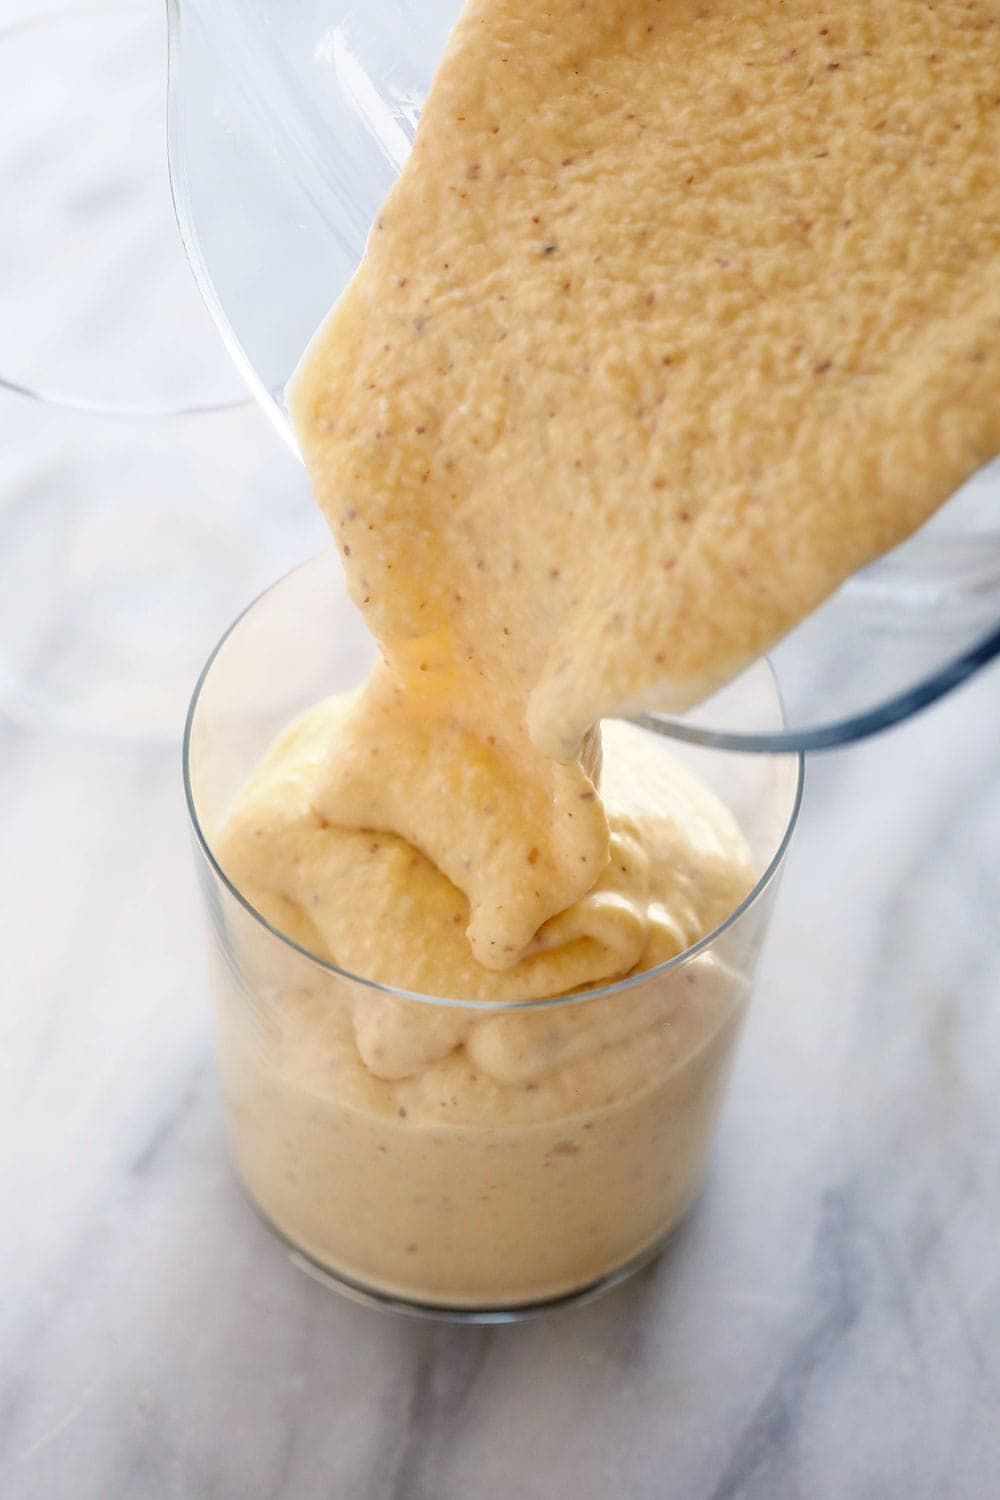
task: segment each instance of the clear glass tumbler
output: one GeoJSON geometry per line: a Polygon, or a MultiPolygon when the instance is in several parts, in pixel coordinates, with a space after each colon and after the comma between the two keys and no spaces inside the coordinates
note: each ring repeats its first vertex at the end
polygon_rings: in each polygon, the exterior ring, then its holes
{"type": "MultiPolygon", "coordinates": [[[[293,572],[254,602],[217,646],[194,692],[185,737],[185,780],[210,928],[222,1092],[233,1159],[251,1198],[280,1234],[333,1285],[355,1296],[433,1315],[499,1322],[605,1289],[652,1257],[698,1193],[725,1081],[802,793],[801,756],[758,756],[666,744],[721,796],[742,823],[759,875],[753,890],[721,925],[676,959],[636,976],[586,992],[538,1001],[492,1004],[413,994],[373,983],[316,958],[274,929],[233,885],[213,855],[213,837],[255,763],[288,720],[322,698],[355,685],[373,656],[371,641],[344,595],[336,556],[328,553],[293,572]],[[375,1017],[380,1026],[455,1038],[453,1050],[414,1075],[389,1081],[367,1071],[357,1041],[375,1017]]],[[[727,711],[735,726],[749,710],[781,722],[780,702],[769,668],[762,663],[735,686],[727,711]]]]}

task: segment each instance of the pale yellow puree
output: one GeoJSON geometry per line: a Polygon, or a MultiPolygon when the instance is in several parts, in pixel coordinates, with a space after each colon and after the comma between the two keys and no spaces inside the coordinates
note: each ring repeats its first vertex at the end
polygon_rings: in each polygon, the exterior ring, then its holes
{"type": "MultiPolygon", "coordinates": [[[[1000,6],[987,0],[933,6],[908,0],[744,0],[471,0],[457,23],[424,108],[412,153],[375,224],[361,268],[309,346],[287,396],[295,430],[357,602],[381,647],[380,664],[352,699],[320,704],[281,736],[216,840],[223,868],[263,915],[311,952],[367,979],[433,996],[495,1002],[557,996],[644,971],[690,947],[734,910],[758,875],[738,826],[716,798],[638,729],[600,721],[634,706],[683,709],[735,674],[867,560],[902,539],[1000,445],[1000,6]]],[[[694,1195],[750,968],[713,952],[623,993],[561,1008],[495,1013],[414,1003],[272,959],[263,1021],[228,982],[222,987],[223,1072],[237,1161],[252,1193],[283,1230],[325,1264],[368,1285],[425,1300],[474,1306],[530,1301],[588,1284],[657,1243],[694,1195]]]]}

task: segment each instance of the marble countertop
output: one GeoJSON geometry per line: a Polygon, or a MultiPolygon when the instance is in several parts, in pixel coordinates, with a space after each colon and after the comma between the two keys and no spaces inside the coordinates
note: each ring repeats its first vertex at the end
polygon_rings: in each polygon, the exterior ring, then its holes
{"type": "Polygon", "coordinates": [[[598,1303],[513,1328],[456,1328],[407,1320],[345,1302],[298,1270],[241,1196],[226,1160],[213,1067],[210,1011],[177,745],[184,700],[201,658],[239,602],[323,540],[299,471],[249,406],[179,424],[96,419],[0,395],[0,733],[2,973],[0,1069],[0,1495],[9,1500],[727,1500],[993,1500],[1000,1481],[1000,666],[899,731],[811,762],[806,796],[703,1201],[657,1264],[598,1303]]]}
{"type": "MultiPolygon", "coordinates": [[[[209,1006],[175,735],[114,734],[105,703],[94,733],[9,686],[0,744],[5,829],[0,895],[5,931],[0,1149],[7,1213],[0,1243],[0,1490],[8,1500],[312,1497],[670,1497],[675,1500],[949,1496],[988,1500],[1000,1475],[1000,995],[1000,677],[996,668],[907,726],[861,746],[815,759],[705,1197],[661,1262],[599,1303],[520,1327],[490,1330],[426,1326],[342,1302],[294,1267],[237,1190],[225,1158],[213,1069],[209,1006]]],[[[256,506],[273,511],[255,549],[221,577],[215,625],[191,650],[208,646],[228,591],[247,597],[301,541],[292,518],[309,515],[300,475],[264,434],[256,506]]],[[[0,425],[20,456],[5,481],[3,518],[59,436],[88,454],[74,418],[5,400],[0,425]]],[[[250,408],[223,416],[215,441],[253,446],[261,419],[250,408]]],[[[78,575],[89,563],[79,539],[106,524],[84,511],[71,526],[78,575]]],[[[152,722],[171,721],[175,672],[152,722]]]]}
{"type": "Polygon", "coordinates": [[[0,904],[5,920],[0,1152],[7,1212],[0,1242],[0,1490],[8,1500],[112,1500],[361,1497],[688,1500],[878,1497],[989,1499],[1000,1475],[1000,1004],[1000,680],[994,671],[899,732],[815,762],[704,1199],[660,1263],[596,1304],[510,1329],[451,1328],[411,1321],[346,1303],[297,1270],[239,1193],[226,1162],[213,1072],[209,1006],[175,746],[132,745],[6,722],[0,734],[5,833],[0,904]]]}

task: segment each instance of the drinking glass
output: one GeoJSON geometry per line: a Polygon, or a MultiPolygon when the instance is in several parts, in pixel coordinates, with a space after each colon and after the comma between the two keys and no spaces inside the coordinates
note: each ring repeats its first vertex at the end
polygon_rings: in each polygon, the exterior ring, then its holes
{"type": "MultiPolygon", "coordinates": [[[[214,850],[217,834],[235,797],[277,732],[318,700],[355,686],[373,659],[373,644],[343,591],[336,556],[325,554],[288,575],[251,605],[218,644],[194,692],[184,741],[185,784],[209,926],[222,1093],[233,1160],[250,1197],[305,1266],[343,1292],[408,1311],[476,1321],[508,1320],[606,1289],[654,1256],[696,1196],[802,791],[802,758],[790,754],[756,756],[683,745],[660,750],[685,760],[737,816],[751,849],[757,879],[751,891],[714,931],[669,963],[584,992],[525,1002],[488,1003],[418,994],[366,980],[310,953],[272,926],[227,875],[214,850]],[[435,1061],[396,1079],[379,1078],[364,1063],[375,1035],[434,1040],[435,1061]]],[[[761,662],[734,687],[720,711],[735,728],[750,710],[778,729],[782,712],[772,673],[761,662]]]]}

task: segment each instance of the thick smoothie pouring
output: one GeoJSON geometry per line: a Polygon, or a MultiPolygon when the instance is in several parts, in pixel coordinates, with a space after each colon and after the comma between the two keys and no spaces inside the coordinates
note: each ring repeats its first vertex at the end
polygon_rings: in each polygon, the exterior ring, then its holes
{"type": "MultiPolygon", "coordinates": [[[[311,344],[288,392],[291,414],[316,492],[341,549],[350,590],[382,647],[379,667],[351,699],[321,704],[286,731],[251,781],[216,843],[222,867],[263,916],[309,951],[367,979],[435,996],[495,1003],[553,997],[650,969],[696,943],[740,903],[756,874],[736,824],[710,793],[637,729],[594,727],[629,706],[685,707],[728,679],[870,558],[903,538],[1000,445],[1000,4],[840,0],[819,12],[804,0],[728,6],[672,0],[472,0],[456,27],[425,106],[411,157],[379,216],[358,274],[311,344]]],[[[748,978],[706,955],[688,970],[579,1007],[489,1016],[389,997],[285,987],[281,1026],[247,1044],[234,1000],[223,1004],[223,1067],[237,1159],[253,1194],[292,1237],[337,1270],[404,1295],[475,1305],[551,1296],[601,1277],[661,1237],[692,1195],[748,978]],[[463,1205],[442,1242],[441,1198],[463,1205]],[[668,1169],[655,1189],[645,1175],[665,1152],[668,1169]]]]}
{"type": "Polygon", "coordinates": [[[344,829],[316,817],[331,744],[348,706],[335,700],[310,711],[277,742],[247,787],[220,840],[219,854],[231,879],[262,915],[308,950],[361,974],[479,1003],[456,1006],[422,1003],[341,978],[268,941],[235,910],[229,935],[244,981],[234,983],[233,965],[218,965],[221,1071],[235,1159],[252,1194],[284,1233],[323,1264],[363,1285],[424,1302],[477,1308],[538,1302],[592,1283],[657,1244],[695,1195],[749,986],[746,936],[729,952],[704,952],[673,971],[654,967],[689,948],[734,910],[754,878],[746,845],[730,813],[652,737],[623,723],[607,724],[601,796],[612,828],[610,861],[595,889],[547,925],[533,951],[502,972],[477,964],[466,936],[469,900],[423,853],[390,832],[344,829]],[[650,968],[652,975],[621,991],[557,1006],[497,1011],[489,1004],[530,994],[561,995],[602,966],[613,974],[650,968]]]}

